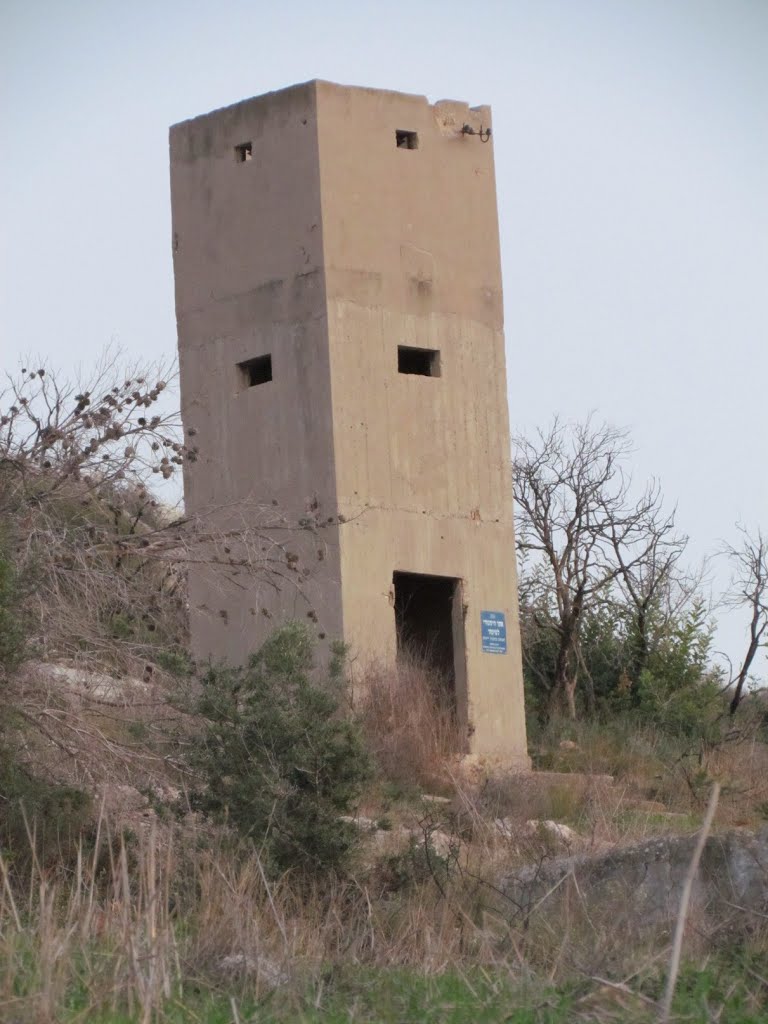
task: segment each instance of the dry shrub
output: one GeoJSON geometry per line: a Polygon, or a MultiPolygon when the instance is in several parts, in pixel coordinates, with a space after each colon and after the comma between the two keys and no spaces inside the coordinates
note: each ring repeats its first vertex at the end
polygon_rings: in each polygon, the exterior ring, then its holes
{"type": "Polygon", "coordinates": [[[768,743],[763,729],[759,732],[747,727],[732,737],[730,741],[719,746],[710,753],[706,761],[706,769],[709,776],[719,781],[723,788],[718,818],[721,823],[739,826],[753,826],[768,820],[768,743]]]}
{"type": "Polygon", "coordinates": [[[261,957],[291,975],[301,970],[306,976],[331,964],[355,963],[381,967],[416,967],[427,970],[438,970],[447,963],[473,959],[492,963],[491,948],[483,949],[485,938],[480,929],[470,928],[471,936],[458,930],[467,913],[458,900],[445,899],[429,877],[381,900],[378,875],[327,879],[308,886],[289,875],[269,882],[255,848],[246,856],[224,846],[215,846],[194,856],[194,886],[192,900],[182,909],[189,931],[186,962],[202,976],[214,977],[222,957],[244,955],[256,962],[261,957]]]}
{"type": "Polygon", "coordinates": [[[368,746],[383,776],[388,780],[404,787],[444,785],[448,781],[445,772],[447,761],[459,748],[454,705],[447,681],[417,656],[410,654],[399,657],[395,665],[372,663],[364,674],[361,686],[361,719],[368,746]]]}
{"type": "Polygon", "coordinates": [[[158,670],[142,679],[101,674],[60,663],[27,662],[8,685],[5,693],[14,713],[5,724],[3,737],[19,769],[48,782],[82,788],[95,796],[97,806],[103,793],[116,787],[133,787],[142,791],[185,787],[193,774],[184,759],[199,730],[198,719],[178,707],[182,683],[158,670]]]}
{"type": "MultiPolygon", "coordinates": [[[[71,872],[47,872],[37,867],[27,885],[15,885],[13,865],[0,852],[0,1019],[29,1024],[102,1019],[100,1013],[144,1023],[172,1018],[165,1011],[190,1004],[189,1019],[208,1019],[197,999],[224,992],[242,1006],[270,998],[276,1020],[301,1020],[308,996],[317,1007],[347,970],[358,971],[358,984],[370,985],[380,971],[399,969],[429,976],[447,972],[464,977],[482,975],[557,984],[578,979],[585,995],[584,980],[595,974],[629,994],[624,978],[638,991],[638,976],[654,970],[667,956],[667,942],[639,942],[639,935],[617,920],[609,893],[602,915],[586,905],[579,889],[568,882],[567,898],[551,887],[533,906],[516,904],[497,884],[510,871],[497,861],[490,874],[490,835],[479,837],[463,855],[394,890],[382,890],[375,871],[308,888],[289,874],[274,882],[268,880],[255,845],[234,844],[225,833],[204,832],[192,822],[170,833],[150,827],[117,837],[102,817],[95,842],[81,849],[71,872]]],[[[767,946],[759,933],[749,940],[757,965],[767,946]]],[[[585,1012],[568,1020],[631,1020],[631,1015],[598,1017],[585,1012]]],[[[542,852],[532,863],[542,865],[546,856],[542,852]]]]}
{"type": "Polygon", "coordinates": [[[81,847],[73,871],[46,873],[37,868],[28,884],[15,886],[12,864],[0,854],[0,1019],[6,1011],[20,1024],[57,1021],[63,1005],[78,1010],[83,1021],[110,1008],[143,1022],[159,1019],[164,1005],[225,985],[239,996],[263,997],[276,981],[289,1000],[331,965],[364,964],[373,967],[413,967],[432,974],[454,964],[495,963],[492,943],[480,927],[473,926],[459,900],[445,898],[429,878],[396,897],[382,901],[363,879],[337,879],[314,888],[296,884],[291,874],[270,883],[255,846],[236,845],[223,833],[218,838],[191,831],[164,834],[154,828],[117,838],[102,817],[93,847],[81,847]]]}
{"type": "Polygon", "coordinates": [[[86,376],[73,382],[52,368],[21,369],[0,382],[0,681],[29,656],[140,674],[147,660],[171,671],[189,669],[186,576],[190,566],[225,590],[243,575],[281,589],[290,580],[305,578],[308,568],[297,563],[294,547],[297,531],[313,530],[323,522],[316,507],[284,513],[275,503],[250,500],[214,505],[193,515],[163,505],[159,482],[177,480],[181,466],[196,462],[207,441],[191,426],[184,437],[171,394],[176,370],[163,365],[123,368],[117,353],[108,351],[86,376]]]}

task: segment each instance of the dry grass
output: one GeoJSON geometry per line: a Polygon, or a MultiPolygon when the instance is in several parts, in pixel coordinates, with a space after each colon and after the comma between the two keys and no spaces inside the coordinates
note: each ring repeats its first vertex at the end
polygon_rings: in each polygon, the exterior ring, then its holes
{"type": "MultiPolygon", "coordinates": [[[[524,981],[540,993],[554,985],[587,985],[569,1020],[638,1019],[625,1008],[651,1013],[641,979],[663,973],[669,945],[617,924],[609,902],[597,916],[574,888],[551,914],[549,901],[521,910],[496,888],[499,879],[566,853],[597,851],[667,832],[693,831],[703,813],[696,796],[716,774],[725,784],[717,825],[758,821],[766,787],[768,750],[753,729],[688,760],[651,730],[566,725],[575,747],[562,748],[556,727],[541,742],[538,758],[564,775],[519,776],[500,771],[471,785],[457,770],[451,711],[434,696],[441,691],[423,667],[413,663],[368,672],[360,716],[382,774],[366,799],[366,814],[392,817],[401,837],[388,845],[370,836],[350,876],[311,885],[290,876],[267,882],[256,849],[236,848],[230,838],[192,818],[178,824],[139,814],[127,822],[104,811],[74,860],[55,869],[35,862],[23,885],[13,882],[14,862],[4,859],[0,876],[0,1019],[23,1023],[93,1019],[101,1012],[128,1012],[132,1021],[163,1020],[172,1002],[185,1003],[194,990],[262,1000],[277,975],[285,979],[279,991],[287,1020],[303,1019],[295,1009],[310,990],[320,1006],[331,979],[350,969],[380,972],[403,970],[430,977],[478,971],[516,987],[524,981]],[[570,825],[579,833],[574,847],[527,825],[531,819],[553,819],[570,825]],[[438,831],[451,841],[448,853],[402,840],[405,828],[427,836],[438,831]],[[638,801],[661,798],[678,819],[638,807],[638,801]],[[450,804],[421,802],[419,787],[452,795],[450,804]],[[579,772],[613,773],[613,784],[582,778],[579,772]],[[387,780],[404,796],[381,798],[387,780]],[[506,833],[495,825],[498,818],[507,819],[506,833]]],[[[93,702],[70,693],[64,705],[40,695],[40,709],[59,708],[47,721],[53,738],[80,745],[81,783],[98,778],[100,757],[106,774],[139,787],[170,776],[160,731],[157,744],[133,724],[151,730],[167,712],[169,726],[179,726],[156,691],[152,700],[93,707],[93,702]]],[[[701,919],[696,951],[705,963],[711,923],[701,919]]],[[[52,739],[50,753],[67,760],[52,739]]]]}
{"type": "Polygon", "coordinates": [[[359,685],[361,696],[359,711],[368,746],[375,758],[381,774],[391,781],[404,787],[444,787],[447,781],[446,765],[458,749],[458,736],[453,708],[446,682],[415,655],[400,656],[395,666],[373,663],[367,668],[359,685]]]}
{"type": "Polygon", "coordinates": [[[81,787],[97,797],[107,787],[130,786],[143,790],[184,788],[189,771],[183,760],[199,722],[178,708],[180,682],[157,670],[143,678],[115,677],[86,671],[70,665],[29,662],[7,686],[7,697],[18,716],[6,728],[5,739],[12,744],[18,764],[27,767],[37,776],[61,783],[81,787]]]}
{"type": "MultiPolygon", "coordinates": [[[[634,1009],[647,1011],[654,1001],[644,994],[644,978],[659,977],[668,949],[611,925],[611,913],[591,917],[575,889],[553,919],[545,903],[521,913],[492,886],[493,879],[521,854],[477,820],[474,834],[454,857],[432,862],[412,852],[400,860],[395,880],[391,863],[380,863],[346,878],[310,885],[288,876],[268,883],[255,848],[237,849],[223,837],[192,830],[160,833],[151,826],[132,837],[112,835],[103,816],[91,847],[82,846],[70,871],[47,872],[37,864],[24,887],[14,886],[12,865],[0,858],[0,1019],[25,1024],[91,1020],[110,1013],[144,1024],[167,1019],[168,1007],[186,1004],[203,993],[234,998],[241,1005],[266,998],[279,978],[279,1014],[258,1019],[299,1020],[309,992],[318,1007],[337,978],[355,969],[369,986],[378,972],[405,971],[414,976],[473,978],[476,972],[534,996],[537,1005],[552,986],[581,985],[569,1017],[530,1016],[530,1020],[635,1020],[634,1009]],[[611,1016],[619,1008],[626,1016],[611,1016]]],[[[550,856],[532,840],[525,859],[550,856]]],[[[755,1005],[760,1004],[760,985],[753,985],[755,1005]]]]}
{"type": "Polygon", "coordinates": [[[720,826],[757,826],[768,820],[768,741],[759,707],[750,715],[746,706],[733,722],[725,719],[719,741],[705,743],[693,737],[672,737],[655,728],[619,717],[607,723],[553,721],[540,739],[533,756],[536,768],[568,774],[583,773],[592,777],[605,773],[614,778],[614,785],[577,806],[563,801],[564,820],[574,821],[598,807],[616,842],[644,838],[642,831],[633,835],[633,819],[641,830],[645,821],[663,825],[659,815],[668,814],[667,825],[682,832],[691,826],[684,819],[700,820],[713,782],[719,782],[723,791],[717,820],[720,826]]]}
{"type": "Polygon", "coordinates": [[[329,881],[314,887],[286,878],[270,884],[265,877],[256,849],[238,851],[221,839],[200,848],[200,834],[161,838],[153,827],[131,838],[110,836],[106,821],[100,819],[96,843],[87,854],[82,845],[70,875],[62,871],[54,877],[37,865],[23,887],[13,887],[11,864],[0,861],[0,1020],[55,1021],[75,990],[82,995],[84,1015],[109,1007],[126,1010],[142,1022],[154,1020],[162,1005],[192,983],[215,990],[237,978],[238,989],[258,996],[268,990],[277,974],[301,984],[330,965],[409,966],[436,973],[453,964],[496,963],[492,942],[471,922],[458,902],[446,899],[428,878],[393,898],[381,900],[382,876],[329,881]]]}

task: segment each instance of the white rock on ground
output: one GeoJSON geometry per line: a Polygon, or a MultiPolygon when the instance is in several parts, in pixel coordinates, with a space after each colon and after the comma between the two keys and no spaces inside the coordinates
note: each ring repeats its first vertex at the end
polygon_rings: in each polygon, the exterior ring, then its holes
{"type": "Polygon", "coordinates": [[[286,984],[289,980],[289,973],[269,957],[262,955],[251,956],[244,953],[237,953],[222,958],[217,965],[222,973],[231,975],[238,974],[254,975],[267,986],[274,989],[286,984]]]}
{"type": "Polygon", "coordinates": [[[578,833],[567,825],[550,820],[527,820],[525,827],[529,835],[535,835],[543,832],[560,840],[569,846],[579,839],[578,833]]]}
{"type": "Polygon", "coordinates": [[[353,825],[363,832],[377,832],[377,825],[374,820],[364,816],[356,816],[343,815],[337,820],[353,825]]]}
{"type": "MultiPolygon", "coordinates": [[[[446,859],[450,854],[455,842],[449,835],[439,830],[430,833],[428,839],[430,846],[438,857],[446,859]]],[[[424,839],[423,833],[416,833],[416,835],[423,843],[424,839]]]]}
{"type": "Polygon", "coordinates": [[[132,677],[123,677],[119,679],[104,673],[53,662],[36,662],[32,661],[25,666],[24,671],[42,681],[57,685],[90,698],[107,702],[124,703],[132,697],[145,697],[152,692],[152,687],[143,681],[132,677]]]}
{"type": "Polygon", "coordinates": [[[577,832],[567,825],[550,820],[529,820],[522,826],[510,818],[506,817],[494,819],[494,828],[503,838],[511,840],[518,836],[525,836],[532,837],[543,833],[553,837],[570,847],[580,838],[577,832]]]}
{"type": "Polygon", "coordinates": [[[496,830],[503,838],[511,840],[515,836],[516,826],[512,819],[504,817],[506,818],[496,818],[494,821],[494,827],[496,830]]]}

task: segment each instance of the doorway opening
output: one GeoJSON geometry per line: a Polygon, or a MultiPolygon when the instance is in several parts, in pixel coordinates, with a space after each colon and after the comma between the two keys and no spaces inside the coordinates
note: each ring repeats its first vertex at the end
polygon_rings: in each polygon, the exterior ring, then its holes
{"type": "Polygon", "coordinates": [[[466,663],[464,639],[464,621],[461,580],[457,578],[395,571],[393,575],[395,619],[398,657],[411,657],[422,663],[433,673],[441,692],[436,695],[442,703],[448,703],[455,721],[459,746],[463,749],[467,731],[466,663]]]}

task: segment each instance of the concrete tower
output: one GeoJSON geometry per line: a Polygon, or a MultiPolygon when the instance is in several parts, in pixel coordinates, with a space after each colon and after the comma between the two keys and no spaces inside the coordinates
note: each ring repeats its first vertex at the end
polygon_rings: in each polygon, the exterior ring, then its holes
{"type": "Polygon", "coordinates": [[[464,749],[527,763],[519,635],[499,246],[490,109],[447,100],[431,106],[424,97],[314,81],[236,104],[172,127],[170,135],[174,257],[183,421],[197,437],[201,456],[185,470],[187,509],[209,514],[223,527],[237,529],[238,516],[258,525],[260,504],[282,511],[290,523],[309,513],[328,524],[317,534],[299,530],[289,538],[298,581],[275,589],[245,575],[236,580],[212,567],[194,569],[189,589],[195,654],[241,662],[278,620],[309,617],[323,643],[343,636],[357,665],[371,658],[393,660],[399,647],[415,646],[443,670],[454,693],[464,749]]]}

